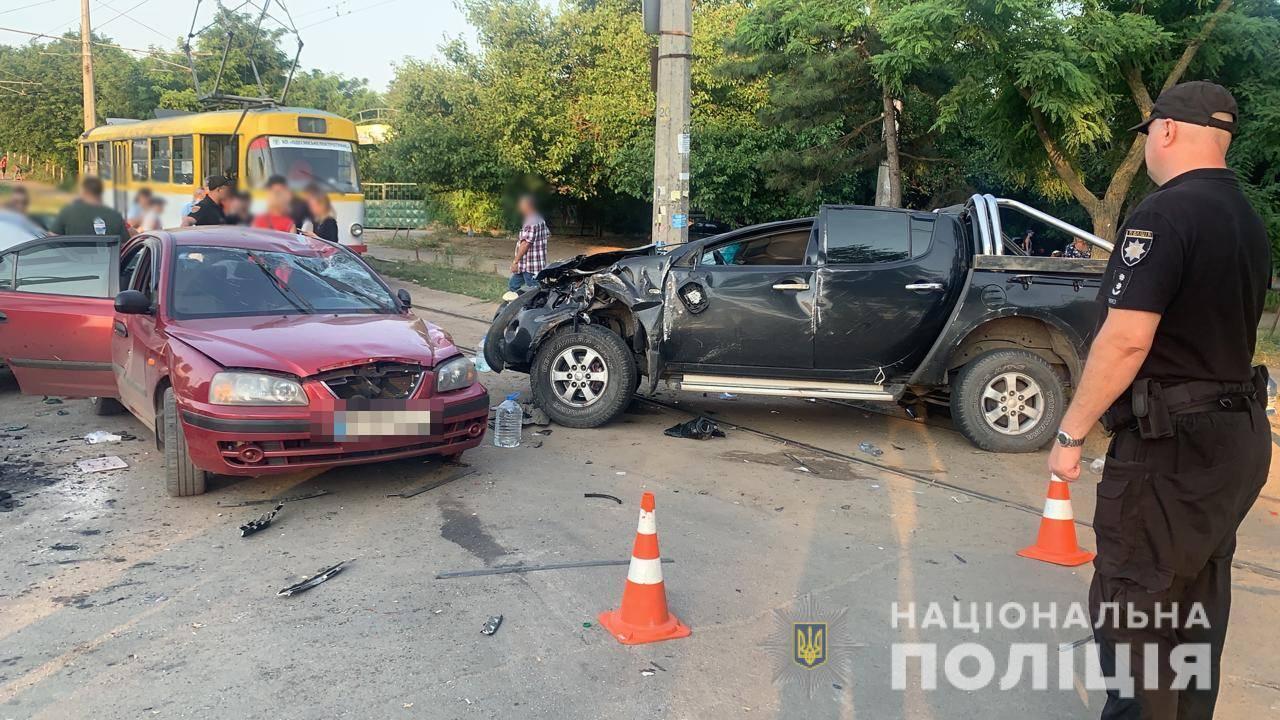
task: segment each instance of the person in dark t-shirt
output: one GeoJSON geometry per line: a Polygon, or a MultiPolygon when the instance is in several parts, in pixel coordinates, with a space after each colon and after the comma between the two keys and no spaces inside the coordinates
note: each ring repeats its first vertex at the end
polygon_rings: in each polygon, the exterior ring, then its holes
{"type": "Polygon", "coordinates": [[[234,185],[226,177],[219,175],[208,176],[205,183],[206,193],[203,199],[194,204],[188,216],[183,219],[182,223],[184,227],[192,226],[221,225],[228,224],[224,208],[235,191],[234,185]]]}
{"type": "Polygon", "coordinates": [[[63,208],[50,225],[49,230],[56,235],[94,235],[119,237],[122,242],[129,239],[130,235],[121,213],[103,205],[103,194],[104,188],[101,179],[91,176],[84,179],[81,184],[79,197],[63,208]]]}

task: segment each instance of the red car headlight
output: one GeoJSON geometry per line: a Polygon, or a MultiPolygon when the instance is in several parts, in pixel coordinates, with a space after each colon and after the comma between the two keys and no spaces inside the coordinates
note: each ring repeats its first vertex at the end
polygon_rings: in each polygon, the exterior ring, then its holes
{"type": "Polygon", "coordinates": [[[267,374],[239,372],[220,372],[215,374],[210,384],[209,403],[218,405],[263,406],[282,405],[291,406],[308,406],[308,400],[300,383],[291,379],[267,374]]]}

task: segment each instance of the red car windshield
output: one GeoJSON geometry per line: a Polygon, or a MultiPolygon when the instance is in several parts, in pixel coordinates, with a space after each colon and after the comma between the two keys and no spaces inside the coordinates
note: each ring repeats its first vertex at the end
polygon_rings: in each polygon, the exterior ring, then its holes
{"type": "Polygon", "coordinates": [[[179,246],[170,295],[170,313],[178,319],[310,313],[347,314],[398,312],[397,304],[386,287],[355,256],[337,249],[323,256],[307,256],[239,248],[179,246]]]}

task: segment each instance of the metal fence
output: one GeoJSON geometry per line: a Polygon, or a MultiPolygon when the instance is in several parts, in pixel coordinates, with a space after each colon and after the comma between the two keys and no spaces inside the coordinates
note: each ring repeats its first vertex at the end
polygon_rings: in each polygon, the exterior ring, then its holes
{"type": "Polygon", "coordinates": [[[363,186],[365,197],[365,226],[371,228],[421,228],[426,226],[432,219],[423,194],[418,186],[412,183],[376,183],[364,182],[363,186]]]}

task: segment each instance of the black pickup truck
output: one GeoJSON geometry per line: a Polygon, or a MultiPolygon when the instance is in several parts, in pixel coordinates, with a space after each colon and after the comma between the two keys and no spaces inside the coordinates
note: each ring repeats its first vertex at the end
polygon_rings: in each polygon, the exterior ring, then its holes
{"type": "Polygon", "coordinates": [[[750,226],[661,251],[651,246],[577,257],[545,268],[531,287],[499,309],[481,350],[492,369],[529,373],[534,400],[555,422],[572,427],[597,427],[620,415],[635,392],[652,393],[660,380],[683,391],[897,402],[915,417],[928,403],[948,405],[955,425],[979,448],[1002,452],[1032,452],[1050,441],[1064,412],[1069,388],[1079,375],[1098,313],[1096,302],[1105,260],[1025,256],[1001,231],[1001,209],[1020,213],[1110,251],[1110,244],[1069,224],[1011,200],[976,194],[964,205],[928,212],[856,206],[823,206],[816,217],[750,226]]]}

